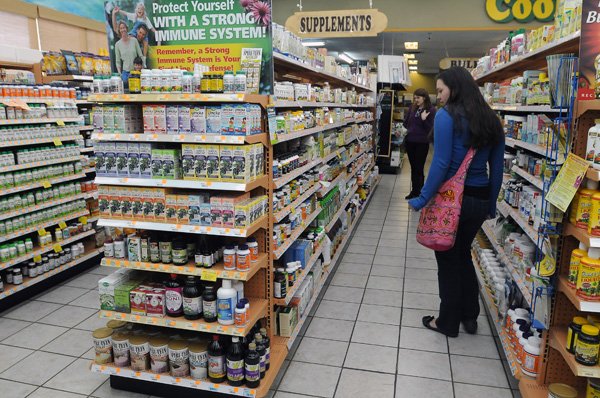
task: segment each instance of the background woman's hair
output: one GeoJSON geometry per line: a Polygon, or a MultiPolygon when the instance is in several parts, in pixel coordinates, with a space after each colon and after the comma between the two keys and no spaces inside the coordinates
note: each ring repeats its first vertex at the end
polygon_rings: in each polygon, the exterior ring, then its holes
{"type": "Polygon", "coordinates": [[[485,101],[475,81],[469,72],[465,68],[459,67],[453,67],[440,73],[437,78],[443,82],[450,90],[450,95],[445,105],[445,107],[452,117],[455,125],[462,126],[465,118],[470,131],[470,140],[469,145],[477,149],[486,146],[493,146],[501,142],[504,134],[502,126],[498,117],[495,113],[485,101]]]}
{"type": "MultiPolygon", "coordinates": [[[[423,107],[426,111],[432,108],[432,103],[429,94],[426,89],[422,88],[419,88],[414,91],[413,96],[419,96],[424,98],[424,103],[423,107]]],[[[411,111],[415,111],[417,107],[416,103],[413,100],[413,103],[411,111]]]]}

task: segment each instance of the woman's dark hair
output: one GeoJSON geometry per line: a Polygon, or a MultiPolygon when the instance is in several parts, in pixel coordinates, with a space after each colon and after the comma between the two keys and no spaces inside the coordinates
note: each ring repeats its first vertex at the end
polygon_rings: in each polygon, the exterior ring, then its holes
{"type": "MultiPolygon", "coordinates": [[[[428,91],[423,88],[419,88],[414,91],[413,96],[417,96],[425,98],[424,99],[424,104],[423,106],[425,110],[428,110],[432,108],[432,103],[428,91]]],[[[413,102],[412,109],[412,111],[415,111],[417,107],[416,103],[413,102]]]]}
{"type": "Polygon", "coordinates": [[[470,140],[469,145],[477,149],[486,146],[493,146],[502,141],[504,134],[502,126],[498,117],[485,101],[475,81],[469,72],[464,67],[453,67],[440,73],[437,78],[443,82],[450,90],[450,95],[445,105],[445,107],[452,117],[455,124],[462,125],[462,121],[466,118],[470,132],[470,140]]]}

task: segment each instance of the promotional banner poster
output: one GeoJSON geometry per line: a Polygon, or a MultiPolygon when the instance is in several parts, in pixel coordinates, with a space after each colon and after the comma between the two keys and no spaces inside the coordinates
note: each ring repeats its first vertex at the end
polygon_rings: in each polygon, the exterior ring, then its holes
{"type": "Polygon", "coordinates": [[[593,100],[600,97],[600,89],[598,82],[600,79],[600,40],[598,40],[600,33],[600,5],[598,0],[584,0],[582,6],[582,12],[579,67],[579,79],[578,100],[593,100]]]}
{"type": "Polygon", "coordinates": [[[246,70],[247,74],[249,91],[262,94],[273,94],[273,70],[271,21],[272,15],[271,0],[115,0],[106,2],[104,7],[112,68],[126,79],[130,70],[149,69],[180,69],[193,71],[195,63],[208,66],[211,72],[218,72],[246,70]]]}

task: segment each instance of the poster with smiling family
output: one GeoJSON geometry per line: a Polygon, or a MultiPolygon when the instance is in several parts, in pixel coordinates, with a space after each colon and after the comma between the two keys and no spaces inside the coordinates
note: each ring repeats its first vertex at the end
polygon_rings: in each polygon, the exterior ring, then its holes
{"type": "Polygon", "coordinates": [[[178,69],[194,71],[194,64],[206,65],[211,72],[237,71],[242,69],[247,72],[248,86],[252,92],[263,94],[273,94],[273,60],[272,55],[271,0],[114,0],[105,2],[104,11],[113,73],[119,73],[125,81],[130,71],[144,69],[178,69]]]}

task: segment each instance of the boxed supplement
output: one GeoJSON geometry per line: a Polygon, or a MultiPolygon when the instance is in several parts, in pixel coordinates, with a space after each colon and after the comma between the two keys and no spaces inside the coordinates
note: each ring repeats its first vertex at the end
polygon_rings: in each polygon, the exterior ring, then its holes
{"type": "Polygon", "coordinates": [[[98,188],[98,205],[100,213],[100,217],[104,217],[109,218],[110,216],[110,186],[100,185],[98,188]]]}
{"type": "Polygon", "coordinates": [[[144,105],[142,106],[143,118],[143,125],[144,131],[145,133],[149,133],[151,134],[156,132],[154,116],[154,105],[144,105]]]}
{"type": "Polygon", "coordinates": [[[114,132],[114,107],[112,106],[104,106],[103,115],[103,119],[104,133],[111,134],[115,133],[114,132]]]}
{"type": "Polygon", "coordinates": [[[103,106],[99,106],[95,105],[92,109],[92,119],[94,130],[94,132],[98,133],[102,133],[104,124],[103,117],[103,106]]]}
{"type": "Polygon", "coordinates": [[[200,205],[204,202],[204,198],[200,195],[188,195],[188,218],[187,223],[191,224],[195,224],[199,225],[201,223],[200,216],[200,205]]]}
{"type": "Polygon", "coordinates": [[[234,207],[235,216],[234,221],[234,228],[245,228],[249,225],[249,221],[251,217],[251,209],[254,201],[249,200],[236,204],[234,207]]]}
{"type": "Polygon", "coordinates": [[[121,204],[121,217],[127,219],[131,219],[133,215],[133,211],[132,207],[133,205],[132,194],[133,190],[129,188],[125,187],[121,187],[119,196],[121,204]]]}
{"type": "Polygon", "coordinates": [[[196,179],[207,179],[208,171],[208,164],[207,159],[208,151],[206,145],[194,145],[194,173],[196,179]]]}
{"type": "Polygon", "coordinates": [[[166,207],[165,214],[166,212],[166,221],[169,223],[176,223],[177,221],[177,203],[178,205],[177,197],[179,196],[172,194],[167,194],[165,199],[166,207]]]}
{"type": "Polygon", "coordinates": [[[222,198],[218,196],[212,196],[210,199],[211,225],[215,227],[223,227],[222,202],[222,198]]]}
{"type": "Polygon", "coordinates": [[[177,224],[187,224],[189,221],[189,195],[183,195],[179,194],[177,197],[177,224]]]}
{"type": "Polygon", "coordinates": [[[129,142],[131,143],[127,143],[128,161],[128,176],[135,178],[140,176],[140,147],[138,143],[133,143],[129,142]]]}
{"type": "Polygon", "coordinates": [[[137,189],[132,189],[131,199],[132,203],[132,207],[131,216],[134,219],[139,219],[143,218],[143,189],[135,188],[137,189]]]}
{"type": "Polygon", "coordinates": [[[211,212],[212,210],[210,200],[208,201],[204,201],[206,202],[200,204],[199,212],[200,214],[199,215],[200,225],[205,226],[209,226],[213,225],[212,222],[212,216],[211,212]]]}
{"type": "Polygon", "coordinates": [[[155,219],[154,212],[154,203],[153,190],[149,188],[143,188],[141,193],[143,202],[143,217],[145,220],[152,221],[155,219]]]}
{"type": "Polygon", "coordinates": [[[130,291],[129,295],[130,307],[130,313],[133,314],[146,316],[146,297],[147,289],[140,286],[130,291]]]}
{"type": "Polygon", "coordinates": [[[163,171],[163,150],[159,149],[152,149],[151,156],[152,162],[151,166],[151,170],[152,178],[157,178],[162,179],[163,175],[162,173],[163,171]]]}
{"type": "Polygon", "coordinates": [[[155,188],[151,190],[153,196],[154,212],[154,216],[156,221],[163,222],[166,220],[166,210],[165,212],[166,204],[166,189],[155,188]]]}
{"type": "Polygon", "coordinates": [[[122,218],[121,207],[120,187],[110,186],[109,196],[110,200],[109,201],[110,213],[112,218],[122,218]]]}
{"type": "Polygon", "coordinates": [[[127,281],[128,274],[120,273],[114,273],[99,280],[98,285],[98,290],[100,299],[101,309],[104,310],[115,310],[115,289],[122,284],[127,281]]]}
{"type": "Polygon", "coordinates": [[[146,303],[146,315],[150,317],[164,317],[166,312],[165,305],[165,294],[166,290],[163,288],[152,288],[145,291],[146,303]]]}
{"type": "Polygon", "coordinates": [[[279,335],[283,337],[291,337],[292,334],[298,322],[298,311],[297,307],[285,307],[280,310],[278,318],[279,322],[279,335]]]}
{"type": "Polygon", "coordinates": [[[219,173],[221,181],[233,181],[233,153],[237,146],[231,145],[221,145],[219,151],[219,173]]]}
{"type": "Polygon", "coordinates": [[[117,142],[115,146],[116,150],[116,163],[117,163],[116,167],[118,176],[128,176],[128,142],[117,142]]]}
{"type": "Polygon", "coordinates": [[[166,122],[167,134],[178,134],[179,130],[179,110],[177,105],[170,105],[166,107],[166,122]]]}
{"type": "Polygon", "coordinates": [[[207,125],[206,108],[202,106],[193,106],[191,109],[191,134],[198,134],[202,135],[207,133],[207,125]]]}
{"type": "Polygon", "coordinates": [[[139,149],[139,174],[141,178],[147,178],[152,176],[152,143],[138,143],[139,149]]]}
{"type": "Polygon", "coordinates": [[[233,151],[232,172],[232,180],[235,182],[247,182],[251,181],[252,177],[251,168],[252,161],[254,154],[255,145],[239,145],[237,146],[232,146],[233,151]]]}
{"type": "Polygon", "coordinates": [[[141,238],[136,236],[130,236],[127,240],[128,260],[131,261],[141,261],[141,238]]]}
{"type": "Polygon", "coordinates": [[[134,280],[130,280],[123,283],[116,287],[114,292],[115,296],[115,311],[126,313],[131,313],[130,295],[131,291],[139,285],[139,281],[134,280]]]}
{"type": "Polygon", "coordinates": [[[102,176],[106,174],[106,168],[105,149],[104,142],[96,142],[95,144],[94,157],[96,162],[95,165],[95,171],[98,176],[102,176]]]}
{"type": "Polygon", "coordinates": [[[205,145],[206,150],[207,154],[207,174],[206,179],[217,180],[220,178],[219,159],[220,153],[220,149],[219,145],[205,145]]]}
{"type": "Polygon", "coordinates": [[[178,149],[163,149],[162,152],[162,177],[166,179],[182,179],[182,173],[180,160],[181,156],[181,151],[178,149]]]}
{"type": "Polygon", "coordinates": [[[113,106],[113,113],[114,123],[113,132],[116,134],[124,134],[126,130],[125,106],[113,106]]]}
{"type": "Polygon", "coordinates": [[[206,133],[209,134],[215,134],[219,135],[222,133],[221,124],[221,106],[211,106],[206,108],[206,122],[207,126],[206,133]]]}
{"type": "Polygon", "coordinates": [[[117,170],[117,161],[116,144],[113,142],[104,142],[105,171],[105,175],[115,177],[118,175],[117,170]]]}
{"type": "Polygon", "coordinates": [[[154,124],[155,122],[154,131],[157,134],[166,134],[167,130],[167,109],[166,105],[154,105],[154,124]]]}
{"type": "Polygon", "coordinates": [[[248,106],[243,104],[239,104],[234,106],[234,135],[249,135],[249,123],[251,123],[251,112],[248,106]]]}
{"type": "Polygon", "coordinates": [[[191,134],[191,109],[190,105],[179,105],[179,125],[178,129],[180,134],[191,134]]]}
{"type": "Polygon", "coordinates": [[[223,135],[234,135],[235,131],[235,113],[236,105],[225,104],[221,106],[221,131],[223,135]]]}
{"type": "Polygon", "coordinates": [[[195,153],[196,145],[192,144],[182,144],[182,171],[184,180],[191,180],[196,179],[195,171],[194,167],[195,157],[195,153]]]}

